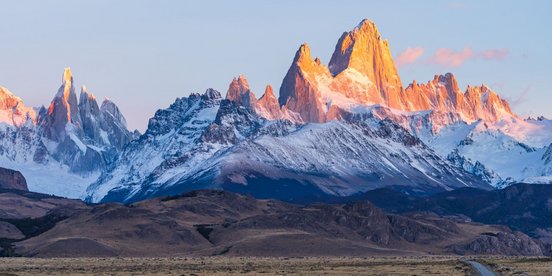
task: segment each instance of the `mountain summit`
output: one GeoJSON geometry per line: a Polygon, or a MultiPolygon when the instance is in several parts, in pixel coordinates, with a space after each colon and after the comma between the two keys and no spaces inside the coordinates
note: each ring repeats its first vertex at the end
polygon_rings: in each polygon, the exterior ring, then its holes
{"type": "Polygon", "coordinates": [[[319,58],[312,60],[310,50],[307,44],[301,45],[284,80],[280,89],[280,104],[285,105],[288,109],[301,114],[303,120],[310,122],[324,122],[328,120],[336,119],[335,113],[328,111],[339,109],[349,110],[354,106],[380,104],[395,109],[406,110],[403,86],[392,58],[387,41],[382,39],[380,34],[374,23],[366,19],[351,31],[343,33],[338,41],[328,67],[322,65],[319,58]]]}
{"type": "Polygon", "coordinates": [[[71,124],[80,128],[82,124],[80,118],[77,99],[74,89],[72,73],[70,68],[65,68],[62,78],[62,84],[49,107],[47,116],[43,118],[43,122],[42,122],[45,132],[46,137],[57,142],[60,142],[66,134],[66,125],[71,124]]]}
{"type": "Polygon", "coordinates": [[[333,54],[329,63],[329,69],[334,77],[345,71],[353,69],[366,77],[375,87],[375,92],[379,93],[381,103],[392,108],[400,109],[404,109],[403,86],[394,63],[392,57],[387,40],[382,39],[381,35],[375,24],[368,19],[364,19],[358,26],[351,31],[343,33],[338,41],[333,54]]]}
{"type": "Polygon", "coordinates": [[[226,99],[234,101],[243,106],[253,109],[256,107],[257,100],[253,92],[250,90],[249,85],[244,75],[240,75],[238,78],[234,78],[229,86],[226,99]]]}
{"type": "Polygon", "coordinates": [[[323,122],[339,118],[338,110],[352,112],[360,106],[379,105],[402,111],[419,111],[430,110],[438,112],[450,112],[459,114],[462,118],[471,122],[481,119],[494,122],[507,117],[517,117],[511,110],[507,102],[486,86],[468,86],[465,92],[461,92],[455,76],[450,73],[439,75],[426,84],[419,84],[415,81],[404,89],[392,57],[387,40],[383,39],[375,24],[366,18],[351,31],[343,33],[338,41],[328,67],[322,64],[319,58],[312,59],[308,44],[301,45],[281,85],[279,103],[288,109],[301,115],[302,120],[309,122],[323,122]]]}
{"type": "Polygon", "coordinates": [[[99,106],[94,95],[83,85],[78,98],[75,92],[75,86],[73,75],[70,68],[65,68],[61,81],[61,85],[48,107],[39,108],[38,114],[32,109],[25,106],[20,98],[14,96],[6,89],[0,89],[0,112],[2,123],[7,124],[0,129],[0,163],[4,166],[22,171],[28,180],[29,188],[34,191],[73,197],[81,196],[87,185],[110,166],[118,157],[119,152],[132,138],[131,133],[127,130],[126,121],[116,105],[110,101],[105,101],[99,106]]]}
{"type": "Polygon", "coordinates": [[[13,126],[19,126],[29,121],[34,124],[36,120],[36,116],[35,112],[32,108],[25,106],[21,98],[14,95],[6,88],[0,86],[0,123],[4,123],[13,126]]]}

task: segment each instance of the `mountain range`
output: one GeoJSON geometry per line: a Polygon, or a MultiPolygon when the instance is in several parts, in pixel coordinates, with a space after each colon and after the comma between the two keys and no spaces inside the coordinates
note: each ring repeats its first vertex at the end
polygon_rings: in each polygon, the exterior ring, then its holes
{"type": "Polygon", "coordinates": [[[271,86],[267,85],[264,94],[258,100],[244,76],[232,79],[225,96],[213,89],[179,98],[167,108],[158,110],[149,122],[144,134],[128,131],[124,117],[115,104],[107,99],[100,105],[83,85],[77,99],[71,70],[65,69],[62,84],[48,108],[30,108],[5,88],[0,88],[0,166],[21,171],[26,176],[29,190],[97,202],[116,201],[130,203],[158,196],[173,195],[197,189],[222,189],[251,195],[258,198],[275,198],[290,202],[313,202],[335,197],[346,197],[385,187],[411,194],[434,194],[463,187],[486,189],[503,188],[518,182],[551,184],[552,180],[552,121],[542,117],[523,119],[512,111],[507,101],[486,85],[469,86],[462,91],[454,74],[435,75],[428,83],[413,82],[404,88],[391,54],[388,41],[383,39],[374,23],[366,19],[351,31],[341,34],[327,67],[319,58],[313,58],[307,43],[299,47],[276,96],[271,86]]]}

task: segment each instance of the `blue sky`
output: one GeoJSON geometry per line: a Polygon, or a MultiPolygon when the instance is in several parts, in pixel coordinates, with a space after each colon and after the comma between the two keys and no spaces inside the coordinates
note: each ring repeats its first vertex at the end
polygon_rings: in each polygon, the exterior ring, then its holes
{"type": "Polygon", "coordinates": [[[31,106],[48,105],[60,85],[63,68],[70,65],[77,85],[85,84],[100,100],[107,96],[118,104],[127,118],[130,127],[144,130],[148,120],[157,109],[166,107],[177,98],[212,87],[225,93],[232,78],[240,74],[246,75],[253,91],[260,96],[266,84],[271,84],[277,91],[299,45],[306,41],[311,47],[312,53],[327,64],[341,33],[352,29],[364,18],[369,18],[377,24],[383,37],[389,40],[392,53],[396,57],[409,48],[410,63],[404,61],[398,70],[405,86],[414,79],[424,83],[437,74],[453,71],[462,87],[486,83],[511,102],[514,111],[524,116],[541,114],[552,118],[550,82],[552,70],[552,32],[551,1],[260,1],[65,1],[61,0],[9,1],[0,0],[1,13],[0,36],[0,85],[8,88],[31,106]]]}

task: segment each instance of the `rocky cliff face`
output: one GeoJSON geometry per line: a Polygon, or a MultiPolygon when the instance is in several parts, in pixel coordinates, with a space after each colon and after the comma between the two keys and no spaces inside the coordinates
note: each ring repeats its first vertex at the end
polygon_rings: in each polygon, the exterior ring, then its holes
{"type": "Polygon", "coordinates": [[[229,86],[226,98],[227,99],[235,102],[242,106],[249,108],[251,110],[255,110],[257,103],[257,99],[252,91],[250,90],[249,85],[246,79],[243,75],[238,76],[240,77],[234,79],[229,86]]]}
{"type": "Polygon", "coordinates": [[[50,105],[47,113],[39,115],[39,122],[42,126],[44,133],[46,137],[57,142],[62,142],[69,138],[75,140],[84,140],[85,144],[91,143],[97,146],[112,146],[120,150],[129,141],[131,136],[126,127],[126,121],[116,105],[111,101],[107,99],[99,106],[94,95],[86,90],[85,86],[82,87],[78,103],[74,89],[73,78],[68,67],[63,74],[63,83],[50,105]]]}
{"type": "Polygon", "coordinates": [[[310,49],[307,44],[303,44],[297,52],[293,62],[284,79],[280,91],[279,103],[292,111],[299,113],[305,122],[322,122],[335,119],[339,109],[350,110],[357,106],[379,104],[393,108],[402,110],[406,109],[404,90],[391,56],[387,42],[382,39],[380,34],[372,21],[364,20],[353,31],[344,33],[339,40],[328,67],[322,65],[320,59],[312,59],[310,49]]]}
{"type": "Polygon", "coordinates": [[[19,190],[28,191],[28,189],[26,181],[23,175],[18,171],[12,170],[10,169],[0,168],[0,188],[3,189],[14,189],[19,190]]]}
{"type": "Polygon", "coordinates": [[[82,119],[82,123],[81,127],[85,135],[96,141],[100,141],[101,137],[99,126],[97,122],[101,120],[100,116],[101,116],[99,107],[95,97],[92,93],[88,93],[86,88],[84,85],[81,90],[78,108],[79,108],[79,114],[82,119]]]}
{"type": "Polygon", "coordinates": [[[319,62],[312,60],[309,45],[303,44],[296,53],[294,60],[284,79],[280,88],[279,97],[279,101],[280,105],[284,105],[287,109],[298,113],[305,122],[325,122],[326,118],[325,114],[327,110],[326,104],[322,100],[322,93],[319,89],[317,82],[318,77],[329,79],[331,78],[329,70],[319,62]]]}
{"type": "Polygon", "coordinates": [[[100,128],[103,132],[101,135],[103,142],[114,147],[118,150],[122,150],[127,143],[137,137],[136,135],[129,132],[126,120],[116,104],[112,101],[106,98],[102,103],[100,109],[101,113],[100,128]]]}
{"type": "Polygon", "coordinates": [[[552,161],[552,143],[551,143],[546,150],[542,157],[542,160],[544,160],[546,165],[550,164],[552,161]]]}
{"type": "Polygon", "coordinates": [[[50,105],[46,116],[39,118],[43,127],[45,136],[50,139],[57,142],[62,142],[66,135],[66,127],[69,123],[71,129],[72,128],[76,130],[81,130],[82,124],[79,112],[77,98],[74,90],[73,79],[70,68],[66,68],[62,78],[62,84],[50,105]]]}
{"type": "Polygon", "coordinates": [[[274,94],[272,87],[268,84],[262,97],[258,100],[256,108],[256,112],[265,118],[271,120],[282,119],[284,116],[282,111],[279,105],[278,100],[274,94]]]}
{"type": "MultiPolygon", "coordinates": [[[[351,31],[343,33],[338,41],[334,52],[329,63],[329,68],[333,76],[337,76],[347,70],[353,69],[368,79],[375,89],[370,93],[376,93],[375,98],[379,98],[379,103],[395,109],[404,109],[405,105],[403,95],[403,86],[394,63],[392,57],[387,41],[382,38],[375,24],[368,19],[364,19],[358,26],[351,31]]],[[[361,102],[364,100],[361,95],[351,95],[361,102]]]]}

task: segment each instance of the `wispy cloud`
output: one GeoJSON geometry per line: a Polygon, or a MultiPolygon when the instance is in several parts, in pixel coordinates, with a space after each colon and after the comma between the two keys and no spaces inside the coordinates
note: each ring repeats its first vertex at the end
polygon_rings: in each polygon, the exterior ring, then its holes
{"type": "Polygon", "coordinates": [[[444,67],[457,67],[462,65],[466,61],[474,57],[474,52],[469,48],[464,48],[463,50],[457,51],[447,48],[440,48],[428,59],[428,63],[436,65],[440,65],[444,67]]]}
{"type": "Polygon", "coordinates": [[[401,67],[405,65],[415,63],[423,54],[425,50],[421,47],[415,47],[413,48],[408,48],[402,52],[398,54],[396,59],[396,63],[398,67],[401,67]]]}
{"type": "Polygon", "coordinates": [[[522,104],[527,101],[528,98],[527,97],[532,87],[533,86],[529,85],[524,89],[522,90],[518,96],[514,99],[510,101],[509,101],[511,106],[514,107],[516,107],[522,104]]]}
{"type": "Polygon", "coordinates": [[[458,67],[464,64],[466,61],[475,59],[490,60],[500,60],[504,59],[508,57],[509,53],[508,49],[505,48],[501,49],[489,49],[477,52],[468,47],[458,51],[448,48],[440,48],[436,50],[434,54],[427,59],[427,63],[440,66],[447,67],[458,67]]]}
{"type": "Polygon", "coordinates": [[[499,60],[503,59],[507,57],[509,52],[508,49],[504,48],[502,49],[490,49],[483,51],[479,54],[480,57],[487,60],[499,60]]]}

